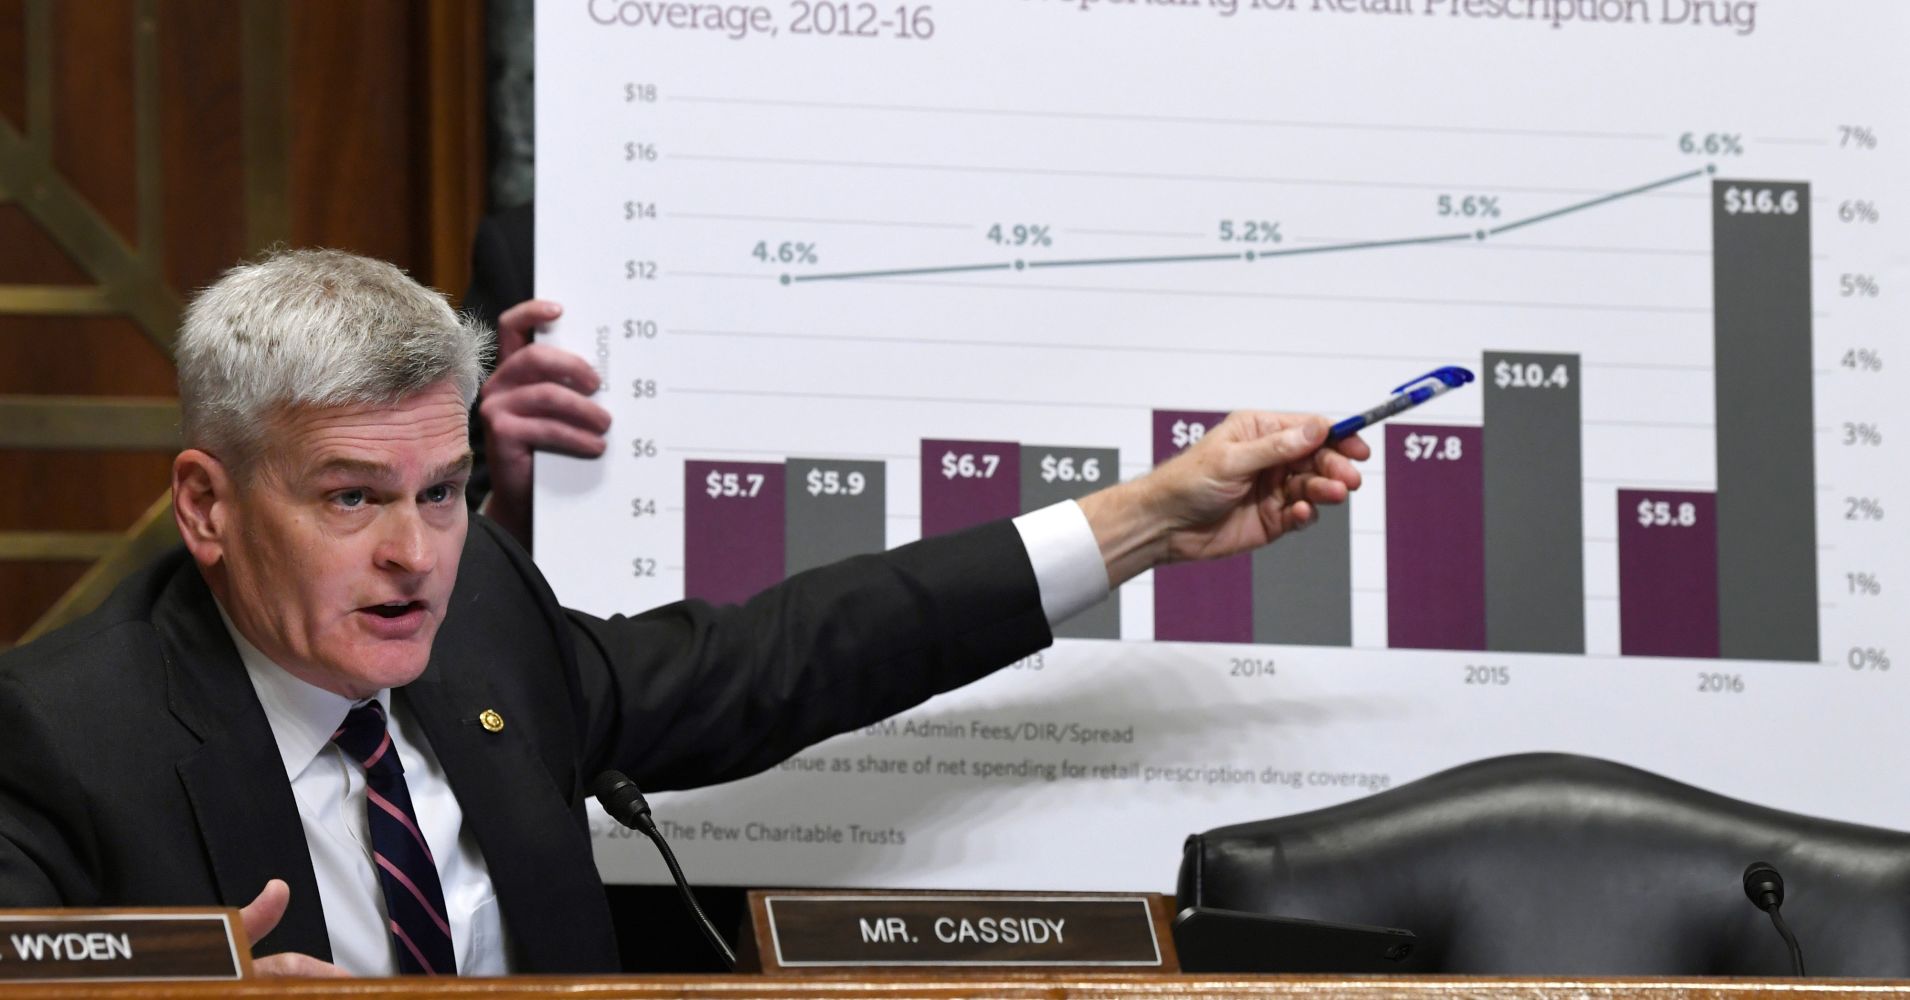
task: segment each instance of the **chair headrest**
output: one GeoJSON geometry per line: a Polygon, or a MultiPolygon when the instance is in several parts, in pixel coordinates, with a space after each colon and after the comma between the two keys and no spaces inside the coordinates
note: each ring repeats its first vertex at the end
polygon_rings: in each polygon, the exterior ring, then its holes
{"type": "Polygon", "coordinates": [[[1182,862],[1179,903],[1408,928],[1434,951],[1442,971],[1487,973],[1784,974],[1789,960],[1767,921],[1744,897],[1741,874],[1751,861],[1770,861],[1790,887],[1783,913],[1802,941],[1813,973],[1910,976],[1910,834],[1785,812],[1726,797],[1615,762],[1564,754],[1527,754],[1477,761],[1339,806],[1208,831],[1190,838],[1182,862]]]}

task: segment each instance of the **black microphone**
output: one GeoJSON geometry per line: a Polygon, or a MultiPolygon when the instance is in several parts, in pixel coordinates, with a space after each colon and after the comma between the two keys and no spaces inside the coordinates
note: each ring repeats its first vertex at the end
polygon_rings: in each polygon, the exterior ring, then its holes
{"type": "Polygon", "coordinates": [[[1798,942],[1782,918],[1780,911],[1784,898],[1784,885],[1782,877],[1773,866],[1766,862],[1755,862],[1748,866],[1743,875],[1743,884],[1747,897],[1761,910],[1768,912],[1777,930],[1788,946],[1795,975],[1801,978],[1806,975],[1798,942]]]}
{"type": "Polygon", "coordinates": [[[673,853],[656,826],[649,806],[639,788],[629,777],[615,770],[607,770],[598,775],[591,785],[591,793],[603,807],[609,816],[621,824],[644,833],[655,843],[667,865],[683,900],[697,921],[705,937],[722,957],[726,968],[734,970],[737,961],[734,952],[716,930],[697,902],[673,853]]]}

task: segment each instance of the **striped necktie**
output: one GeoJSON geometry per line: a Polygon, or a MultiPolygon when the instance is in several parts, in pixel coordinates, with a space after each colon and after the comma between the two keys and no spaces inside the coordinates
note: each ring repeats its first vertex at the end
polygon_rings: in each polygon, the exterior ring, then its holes
{"type": "Polygon", "coordinates": [[[396,750],[393,746],[382,706],[375,700],[352,709],[331,740],[365,768],[367,780],[367,816],[373,856],[386,906],[388,923],[400,974],[455,975],[455,958],[441,885],[432,853],[419,828],[396,750]]]}

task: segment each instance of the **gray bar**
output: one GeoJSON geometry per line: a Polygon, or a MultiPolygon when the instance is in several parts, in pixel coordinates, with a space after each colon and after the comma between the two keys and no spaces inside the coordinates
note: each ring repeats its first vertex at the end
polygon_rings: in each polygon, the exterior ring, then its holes
{"type": "MultiPolygon", "coordinates": [[[[1077,499],[1120,480],[1119,456],[1117,449],[1030,445],[1024,444],[1021,449],[1021,508],[1026,513],[1064,500],[1077,499]]],[[[1060,624],[1053,632],[1057,638],[1116,639],[1121,638],[1118,594],[1110,594],[1108,598],[1060,624]]]]}
{"type": "Polygon", "coordinates": [[[1253,639],[1255,643],[1327,646],[1350,646],[1352,635],[1350,518],[1347,505],[1319,507],[1320,518],[1307,528],[1252,553],[1253,639]]]}
{"type": "Polygon", "coordinates": [[[1803,183],[1717,180],[1712,186],[1717,454],[1717,526],[1720,656],[1735,659],[1815,661],[1819,659],[1812,351],[1810,186],[1803,183]]]}
{"type": "Polygon", "coordinates": [[[786,464],[786,572],[791,575],[854,555],[884,551],[886,545],[885,467],[882,462],[791,458],[786,464]]]}
{"type": "Polygon", "coordinates": [[[1585,621],[1580,366],[1578,355],[1488,352],[1484,356],[1483,447],[1486,649],[1494,651],[1584,653],[1585,621]]]}

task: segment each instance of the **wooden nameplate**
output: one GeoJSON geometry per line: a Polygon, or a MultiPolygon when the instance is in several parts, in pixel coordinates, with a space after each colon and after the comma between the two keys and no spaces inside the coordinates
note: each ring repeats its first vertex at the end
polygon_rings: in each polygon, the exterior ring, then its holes
{"type": "Polygon", "coordinates": [[[251,976],[250,946],[236,909],[121,908],[109,909],[0,910],[0,983],[64,981],[238,980],[251,976]]]}
{"type": "Polygon", "coordinates": [[[857,968],[922,969],[972,968],[1091,971],[1178,972],[1178,964],[1169,930],[1169,908],[1160,894],[946,891],[794,890],[749,892],[748,899],[752,933],[745,936],[743,964],[771,975],[834,972],[857,968]]]}

